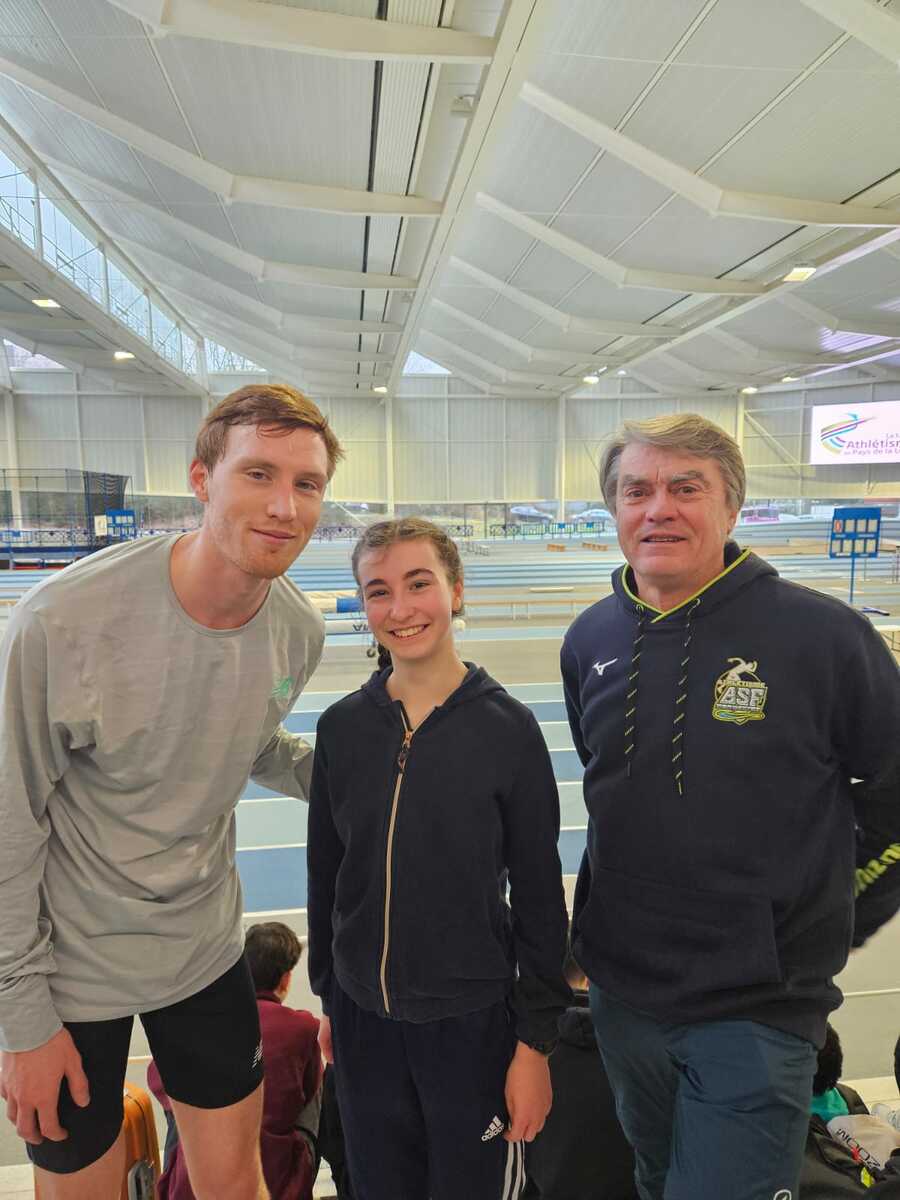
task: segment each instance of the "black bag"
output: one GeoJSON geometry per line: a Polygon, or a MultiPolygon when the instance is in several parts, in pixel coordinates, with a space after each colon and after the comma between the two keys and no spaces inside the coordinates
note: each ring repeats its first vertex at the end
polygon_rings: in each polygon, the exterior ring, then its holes
{"type": "Polygon", "coordinates": [[[817,1115],[810,1119],[799,1190],[799,1200],[846,1200],[853,1197],[867,1197],[873,1200],[900,1200],[900,1177],[887,1172],[872,1171],[855,1159],[850,1149],[832,1137],[824,1121],[817,1115]]]}

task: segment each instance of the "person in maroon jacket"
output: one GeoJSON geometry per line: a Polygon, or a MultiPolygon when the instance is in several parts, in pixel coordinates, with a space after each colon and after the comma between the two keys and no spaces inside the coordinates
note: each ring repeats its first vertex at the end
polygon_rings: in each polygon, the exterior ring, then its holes
{"type": "MultiPolygon", "coordinates": [[[[321,1080],[321,1058],[317,1039],[320,1022],[308,1011],[294,1010],[283,1003],[289,989],[292,971],[301,957],[302,947],[292,930],[278,921],[253,925],[246,933],[245,953],[255,985],[260,1022],[265,1073],[264,1102],[260,1143],[263,1171],[272,1200],[311,1200],[315,1169],[310,1143],[297,1125],[301,1113],[317,1093],[321,1080]]],[[[154,1061],[148,1067],[148,1084],[166,1112],[170,1135],[166,1140],[165,1167],[158,1188],[159,1200],[195,1200],[168,1100],[154,1061]]]]}

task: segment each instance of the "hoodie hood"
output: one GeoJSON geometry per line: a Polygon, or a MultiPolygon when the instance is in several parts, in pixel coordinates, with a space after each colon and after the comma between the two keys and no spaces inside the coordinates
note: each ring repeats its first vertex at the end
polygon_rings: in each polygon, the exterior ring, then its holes
{"type": "Polygon", "coordinates": [[[622,607],[639,619],[642,615],[650,624],[679,622],[683,624],[691,613],[691,619],[698,619],[715,610],[762,576],[778,574],[774,568],[749,549],[742,550],[734,541],[727,541],[724,548],[724,569],[695,593],[667,612],[658,609],[639,597],[632,569],[627,563],[612,573],[613,590],[622,607]]]}
{"type": "Polygon", "coordinates": [[[724,545],[724,570],[673,609],[664,612],[638,597],[632,569],[627,563],[613,574],[613,589],[618,601],[636,620],[627,679],[624,720],[624,748],[626,775],[630,778],[635,751],[641,660],[645,637],[652,634],[654,628],[664,625],[668,631],[674,625],[682,630],[680,671],[672,701],[671,764],[673,780],[679,795],[683,795],[686,784],[684,767],[685,739],[684,722],[689,691],[690,665],[695,630],[694,622],[726,603],[739,592],[766,575],[777,575],[776,570],[749,550],[742,551],[732,540],[724,545]]]}
{"type": "MultiPolygon", "coordinates": [[[[459,685],[435,711],[447,711],[477,698],[505,690],[482,667],[466,662],[467,673],[459,685]]],[[[361,690],[371,701],[380,707],[387,707],[397,703],[388,693],[386,683],[393,671],[389,666],[381,671],[375,671],[362,686],[361,690]]]]}

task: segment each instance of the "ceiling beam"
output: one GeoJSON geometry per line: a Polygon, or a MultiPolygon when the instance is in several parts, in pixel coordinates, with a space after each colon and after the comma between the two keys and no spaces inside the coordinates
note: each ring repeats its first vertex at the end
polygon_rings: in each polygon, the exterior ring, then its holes
{"type": "Polygon", "coordinates": [[[367,216],[438,217],[443,209],[439,202],[415,196],[404,196],[234,174],[67,90],[7,59],[0,57],[0,74],[35,93],[223,198],[228,203],[243,203],[273,207],[367,216]]]}
{"type": "Polygon", "coordinates": [[[29,331],[54,331],[58,332],[87,331],[93,331],[94,327],[87,321],[80,318],[47,316],[8,310],[0,310],[0,321],[4,326],[29,331]]]}
{"type": "Polygon", "coordinates": [[[556,402],[557,394],[544,391],[539,391],[525,387],[496,383],[479,376],[465,365],[461,365],[443,351],[436,351],[431,357],[433,361],[444,367],[454,377],[469,383],[486,394],[492,396],[516,398],[536,398],[556,402]]]}
{"type": "Polygon", "coordinates": [[[900,66],[900,21],[893,11],[880,7],[868,0],[801,0],[807,7],[832,24],[849,34],[892,63],[895,67],[900,66]]]}
{"type": "Polygon", "coordinates": [[[264,6],[249,0],[110,0],[115,5],[151,27],[156,34],[169,34],[313,55],[366,60],[387,60],[489,64],[496,45],[492,38],[449,29],[390,23],[372,19],[270,4],[264,6]]]}
{"type": "Polygon", "coordinates": [[[505,281],[488,273],[456,256],[451,256],[448,260],[449,267],[467,275],[486,288],[495,290],[505,298],[567,333],[618,337],[625,336],[664,339],[677,335],[680,331],[680,327],[659,322],[640,323],[598,318],[584,318],[568,314],[536,298],[505,281]]]}
{"type": "MultiPolygon", "coordinates": [[[[253,314],[254,319],[272,323],[269,329],[260,327],[261,331],[274,334],[286,334],[323,331],[323,325],[310,326],[308,322],[268,305],[234,288],[183,264],[179,259],[125,238],[118,238],[119,243],[128,249],[132,256],[151,262],[155,260],[164,265],[160,269],[169,273],[169,278],[165,282],[161,279],[157,286],[177,291],[195,301],[204,301],[203,291],[197,291],[197,285],[216,288],[233,303],[253,314]],[[187,280],[187,286],[179,286],[171,283],[173,267],[178,280],[187,280]]],[[[352,335],[369,332],[374,333],[391,333],[398,331],[392,327],[363,329],[359,326],[381,326],[386,323],[374,322],[339,322],[332,322],[339,327],[330,331],[352,335]],[[350,328],[341,328],[344,324],[350,328]]],[[[213,301],[205,301],[214,307],[213,301]]]]}
{"type": "Polygon", "coordinates": [[[254,280],[298,286],[360,290],[368,288],[390,290],[414,290],[418,284],[415,278],[287,263],[263,259],[174,216],[107,181],[93,176],[59,160],[44,155],[44,161],[55,173],[101,191],[126,205],[129,212],[137,211],[149,217],[162,227],[175,233],[211,255],[252,276],[254,280]]]}
{"type": "MultiPolygon", "coordinates": [[[[763,295],[748,298],[710,317],[701,318],[671,341],[638,353],[628,363],[637,363],[670,350],[760,306],[773,300],[783,301],[795,289],[796,285],[777,281],[771,285],[763,295]]],[[[887,231],[869,231],[857,234],[838,248],[809,258],[810,264],[816,268],[818,279],[871,253],[881,250],[900,239],[900,231],[895,229],[887,231]]],[[[823,368],[818,372],[844,369],[840,366],[823,368]]],[[[854,365],[851,361],[846,366],[854,365]]]]}
{"type": "Polygon", "coordinates": [[[558,14],[558,5],[552,0],[505,0],[494,58],[482,79],[478,102],[463,139],[446,189],[442,213],[433,231],[420,273],[420,286],[409,312],[404,333],[400,338],[390,384],[391,393],[396,393],[405,361],[413,346],[427,297],[472,204],[479,180],[493,160],[494,152],[504,131],[530,63],[539,52],[545,38],[551,31],[558,14]]]}
{"type": "Polygon", "coordinates": [[[662,290],[671,292],[745,296],[764,294],[766,285],[748,281],[692,275],[626,267],[484,193],[477,193],[476,202],[480,208],[498,217],[538,241],[619,287],[662,290]]]}
{"type": "Polygon", "coordinates": [[[515,353],[520,354],[528,361],[551,362],[571,367],[583,364],[602,366],[614,365],[622,360],[609,356],[576,349],[533,347],[518,339],[502,332],[485,322],[435,297],[430,303],[431,310],[443,314],[515,353]]]}
{"type": "Polygon", "coordinates": [[[551,387],[561,389],[576,383],[581,383],[581,379],[568,378],[558,374],[545,374],[521,371],[502,367],[496,363],[462,347],[429,329],[423,327],[420,331],[422,338],[426,339],[426,344],[434,345],[451,355],[463,358],[503,383],[519,383],[551,387]]]}
{"type": "MultiPolygon", "coordinates": [[[[900,227],[900,212],[862,206],[853,203],[843,204],[723,189],[620,132],[527,82],[521,90],[522,99],[532,107],[711,215],[830,227],[900,227]]],[[[900,31],[900,21],[891,19],[900,31]]],[[[900,193],[900,172],[896,189],[900,193]]]]}
{"type": "Polygon", "coordinates": [[[709,335],[736,353],[752,358],[761,363],[783,364],[786,368],[796,366],[813,366],[842,364],[846,362],[846,354],[822,352],[803,348],[784,349],[777,347],[771,349],[759,347],[720,328],[709,330],[709,335]]]}
{"type": "Polygon", "coordinates": [[[19,272],[9,267],[0,267],[0,284],[27,282],[26,278],[19,272]]]}
{"type": "Polygon", "coordinates": [[[378,394],[371,391],[371,383],[377,382],[364,375],[327,379],[315,370],[308,370],[301,365],[283,358],[226,328],[219,328],[211,321],[210,332],[214,338],[228,344],[228,347],[263,368],[271,375],[289,380],[306,394],[315,397],[362,397],[375,399],[378,394]],[[347,386],[355,379],[360,386],[347,386]]]}
{"type": "Polygon", "coordinates": [[[841,316],[826,311],[793,294],[787,294],[779,297],[780,303],[817,324],[823,326],[832,333],[843,332],[869,336],[895,338],[900,336],[900,321],[884,321],[868,317],[841,316]]]}
{"type": "MultiPolygon", "coordinates": [[[[208,314],[222,327],[234,329],[246,342],[250,338],[260,346],[268,347],[269,355],[282,356],[284,361],[293,363],[300,370],[314,365],[326,370],[333,367],[335,363],[370,363],[393,364],[394,355],[319,346],[298,345],[258,326],[253,326],[236,317],[221,311],[208,301],[195,299],[191,302],[199,312],[208,314]]],[[[173,293],[176,297],[183,295],[175,285],[162,285],[161,290],[173,293]]]]}

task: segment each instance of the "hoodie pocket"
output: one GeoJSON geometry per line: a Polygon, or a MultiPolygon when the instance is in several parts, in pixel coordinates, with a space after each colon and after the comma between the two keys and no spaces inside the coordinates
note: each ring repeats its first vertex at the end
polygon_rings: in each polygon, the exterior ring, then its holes
{"type": "Polygon", "coordinates": [[[578,932],[589,952],[586,958],[600,966],[604,974],[594,982],[616,985],[636,1003],[639,997],[654,1007],[687,1006],[712,993],[781,982],[782,977],[776,947],[771,901],[760,895],[710,892],[666,885],[593,867],[590,897],[578,920],[578,932]]]}

